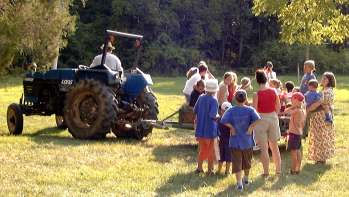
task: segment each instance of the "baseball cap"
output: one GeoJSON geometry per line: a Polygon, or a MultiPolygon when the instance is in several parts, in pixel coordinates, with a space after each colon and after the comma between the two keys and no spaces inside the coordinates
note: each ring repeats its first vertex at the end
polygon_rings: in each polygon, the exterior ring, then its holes
{"type": "Polygon", "coordinates": [[[292,95],[292,99],[295,99],[301,102],[304,100],[304,95],[302,93],[298,92],[294,92],[292,95]]]}
{"type": "Polygon", "coordinates": [[[219,89],[218,83],[217,79],[210,79],[206,80],[205,88],[206,92],[216,93],[219,89]]]}
{"type": "Polygon", "coordinates": [[[225,111],[231,107],[232,107],[231,103],[229,102],[223,102],[221,106],[221,109],[225,111]]]}

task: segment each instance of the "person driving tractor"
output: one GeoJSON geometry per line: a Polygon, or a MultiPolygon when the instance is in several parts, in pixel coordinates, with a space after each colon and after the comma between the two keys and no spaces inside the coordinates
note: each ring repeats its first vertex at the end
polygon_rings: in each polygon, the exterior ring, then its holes
{"type": "MultiPolygon", "coordinates": [[[[119,73],[119,72],[123,73],[123,68],[120,60],[116,55],[112,54],[112,52],[115,48],[110,41],[109,43],[108,41],[107,49],[107,53],[105,61],[105,63],[110,69],[119,73]]],[[[95,67],[101,64],[102,56],[102,54],[99,54],[94,58],[92,64],[91,62],[90,68],[95,67]]],[[[104,43],[101,47],[101,49],[102,51],[104,47],[104,43]]]]}

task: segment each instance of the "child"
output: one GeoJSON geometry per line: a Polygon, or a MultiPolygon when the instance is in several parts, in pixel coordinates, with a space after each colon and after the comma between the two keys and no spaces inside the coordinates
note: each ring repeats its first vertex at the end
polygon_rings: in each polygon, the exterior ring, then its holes
{"type": "Polygon", "coordinates": [[[294,83],[292,81],[289,81],[285,82],[285,92],[284,90],[280,96],[281,106],[280,112],[281,112],[285,111],[286,108],[290,106],[292,94],[292,92],[294,88],[294,83]]]}
{"type": "Polygon", "coordinates": [[[238,90],[236,93],[235,98],[237,102],[237,105],[227,110],[222,117],[221,122],[230,128],[230,132],[229,147],[231,148],[232,154],[233,174],[234,172],[236,176],[237,186],[238,191],[243,191],[243,184],[248,185],[249,183],[249,171],[251,167],[251,163],[254,143],[252,135],[252,130],[249,129],[249,127],[253,126],[260,117],[254,108],[245,105],[247,98],[247,94],[245,90],[238,90]],[[244,176],[242,179],[242,170],[244,170],[244,176]]]}
{"type": "Polygon", "coordinates": [[[223,81],[219,84],[219,90],[217,94],[217,97],[219,105],[220,106],[223,104],[221,103],[228,101],[229,92],[228,90],[228,86],[232,83],[233,79],[233,73],[231,72],[226,72],[223,77],[223,81]]]}
{"type": "Polygon", "coordinates": [[[232,76],[232,80],[230,84],[228,86],[228,95],[227,100],[228,102],[232,102],[233,99],[236,91],[238,87],[237,84],[238,77],[237,79],[237,74],[233,72],[230,72],[232,76]]]}
{"type": "MultiPolygon", "coordinates": [[[[229,128],[220,122],[220,120],[218,121],[219,141],[219,146],[220,158],[218,166],[218,173],[221,173],[222,167],[224,162],[226,162],[225,176],[229,174],[229,170],[231,166],[231,160],[232,162],[231,156],[231,152],[229,148],[229,144],[230,130],[229,128]]],[[[224,114],[225,111],[232,107],[232,105],[228,102],[224,102],[221,107],[221,114],[224,114]]]]}
{"type": "MultiPolygon", "coordinates": [[[[308,87],[309,91],[305,94],[305,98],[306,106],[307,108],[312,105],[312,104],[321,100],[323,100],[321,94],[317,92],[318,82],[315,80],[313,79],[308,82],[308,87]]],[[[331,113],[329,109],[330,108],[326,106],[328,105],[320,105],[324,108],[325,112],[325,121],[331,123],[333,122],[331,113]]]]}
{"type": "Polygon", "coordinates": [[[269,82],[269,87],[271,88],[273,88],[277,91],[276,92],[278,95],[281,94],[281,84],[280,80],[276,79],[270,79],[269,82]]]}
{"type": "MultiPolygon", "coordinates": [[[[238,88],[238,90],[245,90],[246,92],[253,89],[253,87],[252,87],[250,78],[246,77],[243,77],[240,82],[240,84],[238,88]]],[[[237,103],[236,99],[233,99],[233,101],[231,103],[234,107],[237,103]]],[[[245,105],[250,105],[249,101],[247,99],[245,105]]]]}
{"type": "Polygon", "coordinates": [[[292,105],[292,107],[286,110],[285,113],[287,113],[291,115],[289,124],[287,149],[289,149],[291,153],[291,168],[290,172],[292,175],[297,174],[299,174],[301,165],[302,157],[301,142],[303,133],[303,129],[305,124],[305,113],[303,109],[302,108],[302,103],[304,99],[304,96],[300,93],[298,92],[293,94],[291,99],[292,105]]]}
{"type": "Polygon", "coordinates": [[[293,81],[288,81],[286,82],[285,83],[285,88],[287,93],[292,93],[293,90],[295,86],[294,85],[293,81]]]}
{"type": "Polygon", "coordinates": [[[293,88],[292,93],[299,92],[300,92],[300,87],[297,86],[293,88]]]}
{"type": "Polygon", "coordinates": [[[198,99],[201,94],[204,94],[205,84],[205,82],[203,80],[199,80],[194,87],[194,89],[191,94],[190,96],[190,100],[189,105],[190,107],[194,107],[198,99]]]}
{"type": "Polygon", "coordinates": [[[315,64],[314,60],[308,60],[304,62],[304,75],[301,82],[300,87],[300,92],[304,95],[308,90],[308,82],[312,79],[316,79],[316,78],[313,72],[315,71],[315,64]]]}
{"type": "Polygon", "coordinates": [[[251,81],[250,78],[246,77],[243,77],[240,82],[240,87],[239,85],[238,89],[242,89],[246,91],[251,90],[253,89],[251,85],[251,81]]]}
{"type": "Polygon", "coordinates": [[[206,94],[200,96],[196,103],[194,107],[194,113],[196,117],[195,122],[196,125],[195,130],[195,136],[197,140],[199,145],[198,164],[197,168],[196,173],[200,173],[203,172],[203,161],[208,159],[208,175],[214,174],[213,170],[214,166],[213,165],[215,160],[219,159],[219,155],[216,155],[215,142],[218,135],[217,125],[216,121],[218,116],[218,102],[215,95],[219,88],[218,85],[218,81],[215,79],[208,79],[206,82],[206,86],[205,88],[206,94]]]}

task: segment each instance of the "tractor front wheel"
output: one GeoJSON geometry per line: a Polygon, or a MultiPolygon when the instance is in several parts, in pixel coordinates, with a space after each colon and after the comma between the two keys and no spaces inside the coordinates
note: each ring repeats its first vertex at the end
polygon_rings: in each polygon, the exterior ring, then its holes
{"type": "MultiPolygon", "coordinates": [[[[145,90],[144,92],[143,92],[137,97],[136,102],[137,106],[144,109],[144,112],[141,118],[141,119],[146,120],[158,120],[157,116],[159,112],[158,107],[157,99],[154,94],[150,91],[145,90]]],[[[117,125],[116,125],[112,128],[112,132],[118,137],[124,137],[128,138],[131,137],[136,139],[139,140],[150,137],[153,129],[153,126],[152,126],[148,124],[141,124],[131,127],[132,126],[131,124],[129,128],[121,127],[117,125]]],[[[130,120],[126,120],[126,122],[128,121],[133,122],[130,120]]]]}
{"type": "MultiPolygon", "coordinates": [[[[145,92],[137,99],[139,104],[145,108],[145,112],[143,115],[143,119],[150,120],[158,120],[158,116],[157,118],[159,112],[157,99],[153,93],[154,92],[148,91],[150,92],[145,92]]],[[[144,137],[148,138],[152,135],[153,126],[146,124],[141,124],[138,129],[137,127],[134,131],[133,137],[138,140],[142,140],[144,137]]]]}
{"type": "Polygon", "coordinates": [[[7,123],[10,135],[18,135],[22,134],[23,128],[23,114],[20,105],[14,103],[10,105],[7,110],[7,123]]]}

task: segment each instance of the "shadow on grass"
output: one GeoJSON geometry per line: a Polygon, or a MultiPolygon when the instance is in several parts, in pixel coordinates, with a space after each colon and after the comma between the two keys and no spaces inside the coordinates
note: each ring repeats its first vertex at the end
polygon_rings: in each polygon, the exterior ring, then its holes
{"type": "Polygon", "coordinates": [[[88,144],[113,144],[118,143],[123,144],[144,144],[144,141],[140,141],[132,139],[124,138],[120,138],[120,139],[113,137],[108,137],[104,139],[98,140],[83,140],[75,139],[71,136],[65,136],[57,135],[64,132],[66,132],[66,130],[59,129],[55,127],[50,127],[52,128],[45,128],[38,131],[34,133],[28,134],[23,134],[23,136],[27,136],[31,138],[32,141],[38,144],[51,144],[63,146],[76,146],[88,144]]]}
{"type": "Polygon", "coordinates": [[[153,150],[153,154],[155,157],[155,161],[159,162],[164,163],[170,162],[172,158],[179,158],[184,159],[187,163],[192,163],[196,162],[196,159],[197,145],[191,144],[180,144],[178,145],[162,145],[154,148],[153,150]]]}
{"type": "Polygon", "coordinates": [[[253,180],[252,184],[245,187],[243,192],[242,193],[238,191],[237,192],[236,186],[231,184],[227,189],[221,192],[220,192],[216,195],[214,195],[218,197],[235,196],[245,196],[250,194],[259,188],[265,185],[265,183],[266,179],[260,176],[257,179],[253,180]]]}
{"type": "Polygon", "coordinates": [[[194,172],[184,173],[180,173],[172,176],[168,178],[167,182],[166,182],[156,190],[157,196],[171,196],[182,193],[186,191],[194,191],[198,190],[203,187],[212,186],[219,180],[222,178],[218,176],[207,176],[204,174],[197,174],[193,171],[194,172]]]}
{"type": "Polygon", "coordinates": [[[331,169],[331,166],[327,164],[328,165],[308,164],[307,162],[301,170],[301,173],[298,175],[292,175],[288,174],[288,173],[282,176],[278,177],[277,181],[272,185],[270,189],[273,190],[280,190],[284,187],[289,184],[294,184],[304,186],[309,186],[318,181],[325,172],[331,169]]]}

